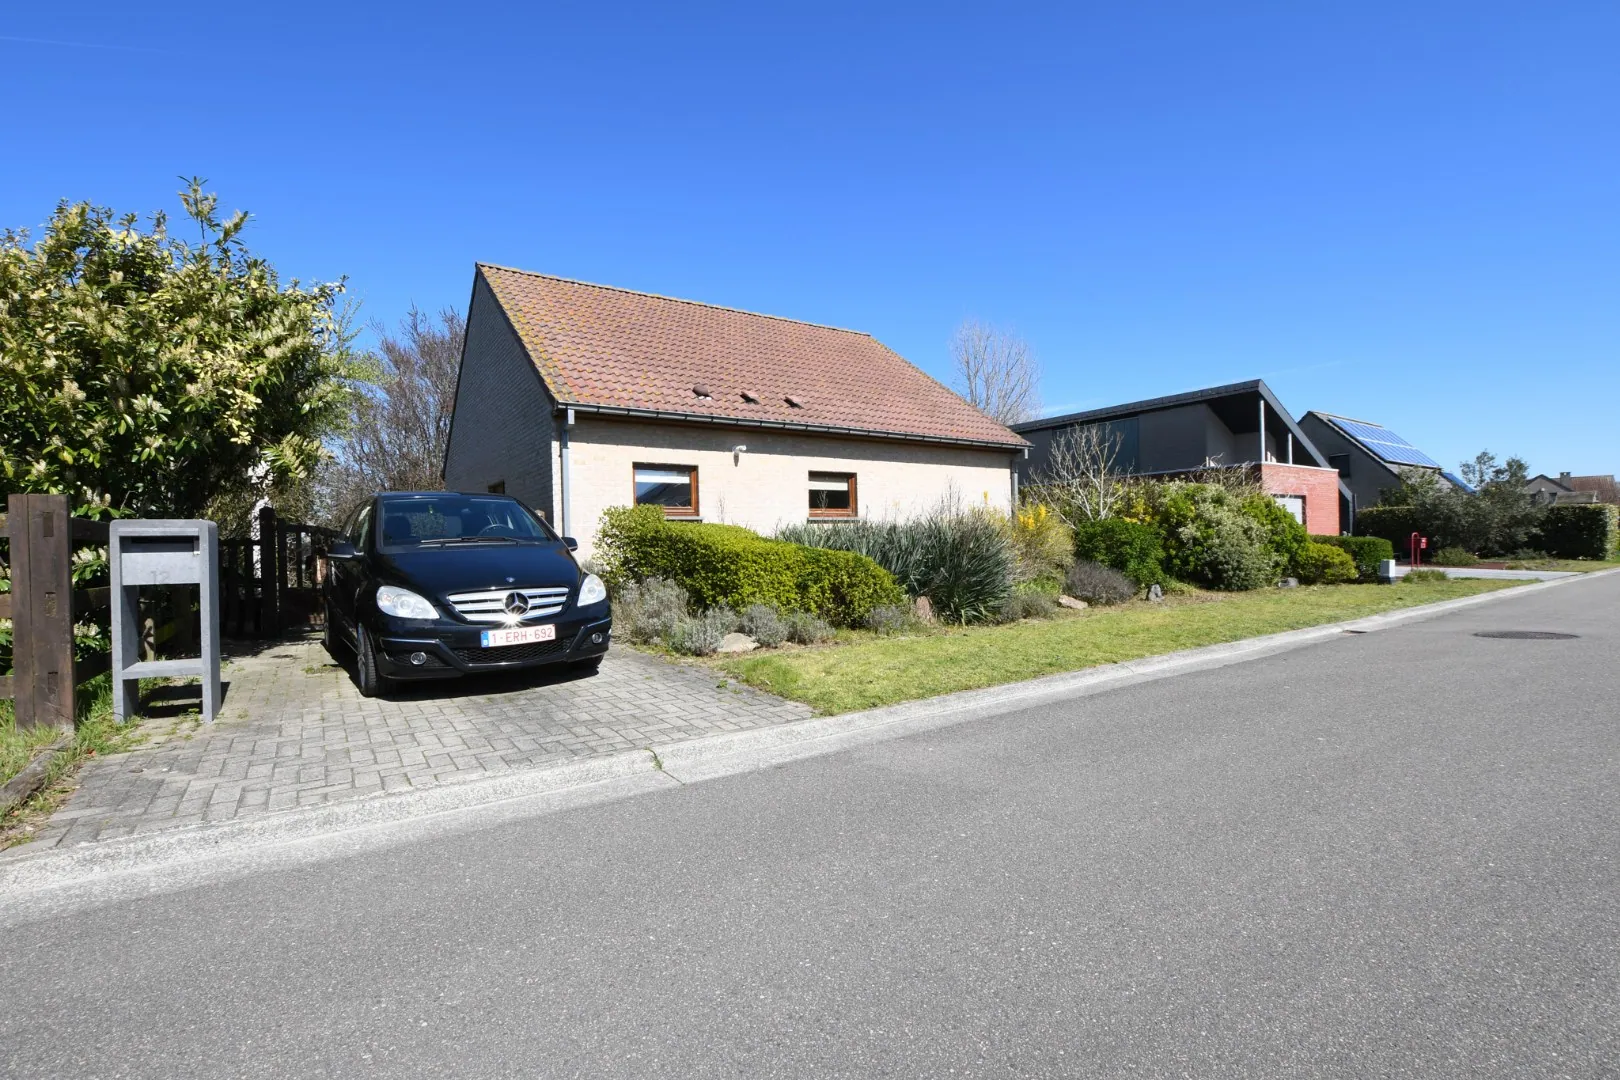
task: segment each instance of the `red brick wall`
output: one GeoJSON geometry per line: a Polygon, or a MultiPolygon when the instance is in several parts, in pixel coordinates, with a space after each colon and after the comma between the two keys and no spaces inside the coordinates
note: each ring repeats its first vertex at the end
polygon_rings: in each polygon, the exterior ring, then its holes
{"type": "Polygon", "coordinates": [[[1306,527],[1311,534],[1336,535],[1341,532],[1338,475],[1335,469],[1273,463],[1262,465],[1261,479],[1264,490],[1271,494],[1304,496],[1305,502],[1306,527]]]}

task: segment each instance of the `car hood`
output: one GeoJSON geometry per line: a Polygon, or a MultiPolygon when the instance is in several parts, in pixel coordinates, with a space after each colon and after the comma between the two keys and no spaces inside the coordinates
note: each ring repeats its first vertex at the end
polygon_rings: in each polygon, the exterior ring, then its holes
{"type": "Polygon", "coordinates": [[[576,587],[582,575],[568,549],[561,543],[542,544],[475,544],[434,548],[415,552],[379,555],[380,577],[414,590],[441,596],[448,593],[503,588],[576,587]]]}

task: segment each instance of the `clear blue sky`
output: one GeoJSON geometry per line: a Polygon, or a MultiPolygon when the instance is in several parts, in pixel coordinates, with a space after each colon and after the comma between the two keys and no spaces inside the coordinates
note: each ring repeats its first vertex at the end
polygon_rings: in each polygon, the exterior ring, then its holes
{"type": "Polygon", "coordinates": [[[0,12],[6,107],[0,111],[0,225],[37,225],[59,198],[88,199],[123,210],[177,209],[177,174],[205,176],[227,206],[255,214],[248,240],[290,275],[347,279],[368,317],[393,321],[411,304],[465,306],[475,259],[867,330],[936,375],[948,376],[947,338],[968,315],[1017,329],[1041,355],[1050,409],[1090,407],[1263,376],[1296,414],[1315,408],[1384,422],[1448,465],[1483,448],[1526,456],[1534,472],[1620,470],[1620,5],[1590,4],[1066,5],[1043,9],[744,4],[737,7],[354,3],[302,12],[281,4],[247,15],[233,5],[33,4],[0,12]]]}

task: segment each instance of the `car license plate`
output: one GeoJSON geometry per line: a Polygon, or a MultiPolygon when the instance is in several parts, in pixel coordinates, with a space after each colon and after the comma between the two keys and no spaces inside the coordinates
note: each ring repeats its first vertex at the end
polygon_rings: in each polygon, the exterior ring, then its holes
{"type": "Polygon", "coordinates": [[[481,631],[481,646],[486,648],[551,641],[556,639],[556,625],[540,625],[542,626],[481,631]]]}

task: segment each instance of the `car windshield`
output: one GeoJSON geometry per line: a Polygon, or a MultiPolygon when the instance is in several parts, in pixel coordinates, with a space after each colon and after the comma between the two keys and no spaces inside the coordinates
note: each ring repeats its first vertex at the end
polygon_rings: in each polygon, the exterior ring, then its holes
{"type": "Polygon", "coordinates": [[[381,529],[378,539],[379,550],[390,553],[483,543],[529,543],[556,540],[555,533],[514,499],[492,496],[447,494],[384,499],[380,503],[381,529]]]}

